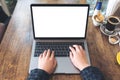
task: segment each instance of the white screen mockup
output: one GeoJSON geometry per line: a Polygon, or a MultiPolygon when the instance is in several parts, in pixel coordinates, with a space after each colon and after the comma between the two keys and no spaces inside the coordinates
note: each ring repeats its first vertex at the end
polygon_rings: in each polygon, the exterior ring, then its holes
{"type": "Polygon", "coordinates": [[[53,37],[51,38],[56,37],[54,38],[59,37],[57,38],[63,37],[67,38],[68,37],[77,38],[75,37],[80,38],[82,37],[83,38],[85,37],[85,33],[86,29],[87,19],[88,7],[86,6],[67,6],[69,7],[65,6],[51,6],[53,7],[49,6],[32,6],[33,19],[34,25],[35,38],[43,38],[50,37],[48,38],[53,37]]]}

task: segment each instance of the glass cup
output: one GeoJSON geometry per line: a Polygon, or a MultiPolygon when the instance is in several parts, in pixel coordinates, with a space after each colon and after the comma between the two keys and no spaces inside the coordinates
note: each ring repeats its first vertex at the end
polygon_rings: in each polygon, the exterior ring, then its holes
{"type": "Polygon", "coordinates": [[[86,3],[89,4],[90,4],[90,8],[89,15],[92,15],[94,11],[94,10],[97,0],[86,0],[86,3]]]}

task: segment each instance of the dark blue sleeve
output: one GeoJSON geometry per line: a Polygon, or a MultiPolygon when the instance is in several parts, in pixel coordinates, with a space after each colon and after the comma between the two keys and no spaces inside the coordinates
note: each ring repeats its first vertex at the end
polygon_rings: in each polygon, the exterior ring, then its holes
{"type": "Polygon", "coordinates": [[[83,80],[104,80],[104,77],[102,73],[99,69],[95,67],[90,66],[86,68],[81,71],[80,74],[82,76],[83,80]]]}
{"type": "Polygon", "coordinates": [[[27,80],[49,80],[50,75],[46,72],[43,70],[39,69],[35,69],[31,71],[29,75],[27,80]]]}

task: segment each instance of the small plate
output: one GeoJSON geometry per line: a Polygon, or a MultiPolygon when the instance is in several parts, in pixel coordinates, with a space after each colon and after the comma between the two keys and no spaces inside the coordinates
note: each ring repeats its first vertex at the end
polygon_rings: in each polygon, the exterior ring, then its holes
{"type": "Polygon", "coordinates": [[[108,36],[113,35],[113,36],[118,34],[117,33],[115,30],[113,33],[106,33],[105,30],[105,24],[103,24],[100,26],[100,30],[104,35],[108,36]]]}
{"type": "Polygon", "coordinates": [[[109,38],[109,43],[114,44],[118,44],[120,42],[120,38],[117,36],[110,35],[109,38]],[[114,42],[112,41],[115,40],[114,42]]]}

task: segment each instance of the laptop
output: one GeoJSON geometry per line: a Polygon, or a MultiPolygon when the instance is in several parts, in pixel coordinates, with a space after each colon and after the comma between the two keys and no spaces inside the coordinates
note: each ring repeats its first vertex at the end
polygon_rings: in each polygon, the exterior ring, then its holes
{"type": "Polygon", "coordinates": [[[78,74],[80,73],[78,69],[76,69],[70,60],[69,55],[69,46],[71,46],[75,44],[81,45],[84,49],[86,52],[89,63],[90,63],[90,61],[87,44],[86,39],[86,35],[88,19],[89,11],[89,5],[85,4],[84,5],[78,4],[31,4],[30,8],[31,8],[32,25],[33,29],[33,33],[34,39],[32,49],[31,61],[30,62],[29,72],[33,69],[37,68],[38,66],[38,58],[39,56],[43,51],[48,49],[56,51],[55,52],[55,57],[57,61],[57,65],[56,69],[54,73],[57,74],[78,74]]]}

